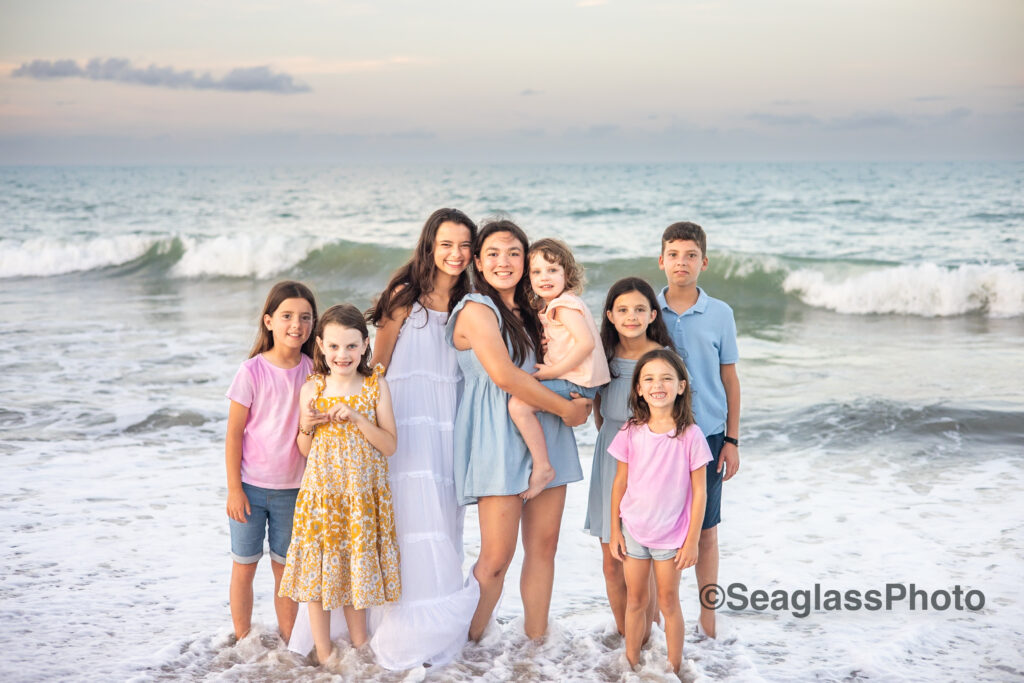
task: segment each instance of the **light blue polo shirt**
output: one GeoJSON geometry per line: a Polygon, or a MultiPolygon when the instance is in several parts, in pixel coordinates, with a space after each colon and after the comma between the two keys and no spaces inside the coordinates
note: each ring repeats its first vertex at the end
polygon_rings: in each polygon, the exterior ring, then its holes
{"type": "Polygon", "coordinates": [[[727,406],[725,389],[721,379],[720,366],[738,363],[735,319],[731,307],[723,301],[710,297],[698,286],[698,299],[692,307],[680,314],[669,307],[666,300],[667,286],[657,296],[662,316],[677,351],[684,361],[691,380],[692,405],[696,422],[706,436],[724,432],[726,424],[727,406]]]}

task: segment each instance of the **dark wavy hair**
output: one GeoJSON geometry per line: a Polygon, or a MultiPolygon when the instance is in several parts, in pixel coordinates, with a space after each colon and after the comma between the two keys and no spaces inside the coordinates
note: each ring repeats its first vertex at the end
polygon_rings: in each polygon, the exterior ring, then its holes
{"type": "Polygon", "coordinates": [[[632,378],[629,402],[632,414],[628,421],[632,425],[643,425],[648,423],[651,418],[650,408],[645,399],[639,395],[638,388],[641,374],[645,365],[652,361],[660,359],[668,363],[675,371],[680,380],[686,382],[683,393],[676,396],[673,404],[672,413],[675,424],[675,431],[673,438],[679,437],[688,426],[695,423],[692,412],[692,393],[688,375],[683,361],[675,352],[667,349],[654,349],[644,354],[637,362],[632,378]]]}
{"type": "MultiPolygon", "coordinates": [[[[322,340],[325,327],[330,324],[334,324],[359,331],[364,341],[368,339],[369,335],[364,315],[357,307],[351,304],[338,304],[331,307],[325,311],[318,321],[316,328],[316,337],[322,340]]],[[[317,345],[313,356],[314,372],[323,375],[329,374],[330,370],[327,364],[324,354],[317,345]]],[[[371,356],[371,349],[369,343],[360,360],[357,370],[361,375],[368,377],[373,373],[369,363],[371,356]]]]}
{"type": "MultiPolygon", "coordinates": [[[[311,306],[313,321],[317,321],[317,307],[314,295],[310,288],[302,283],[294,281],[282,281],[273,285],[267,297],[260,315],[256,337],[248,358],[252,358],[273,348],[274,344],[272,331],[267,328],[264,322],[264,317],[268,315],[272,316],[285,300],[291,298],[301,298],[307,300],[311,306]]],[[[301,349],[302,353],[312,357],[316,346],[313,333],[309,335],[301,349]]]]}
{"type": "Polygon", "coordinates": [[[600,335],[612,377],[617,376],[611,364],[619,338],[618,331],[608,318],[607,313],[613,310],[615,301],[618,297],[631,292],[638,292],[646,298],[652,310],[657,313],[656,317],[648,326],[646,330],[646,337],[664,347],[674,348],[674,343],[662,318],[659,304],[654,291],[650,284],[641,278],[633,277],[626,277],[615,282],[608,291],[604,306],[604,313],[600,330],[600,335]]]}
{"type": "MultiPolygon", "coordinates": [[[[434,249],[438,230],[443,223],[450,222],[464,226],[469,230],[471,243],[476,238],[477,226],[464,212],[453,208],[442,208],[433,212],[425,222],[412,256],[408,262],[395,271],[386,287],[365,315],[368,322],[376,327],[382,326],[398,309],[410,307],[424,295],[432,292],[434,287],[434,249]]],[[[448,303],[448,313],[471,289],[468,266],[460,275],[451,290],[448,303]]]]}
{"type": "Polygon", "coordinates": [[[541,348],[541,327],[537,313],[530,304],[529,293],[530,288],[526,270],[526,256],[529,251],[529,242],[525,232],[509,219],[500,218],[487,221],[481,228],[474,243],[473,252],[474,257],[473,274],[478,292],[490,297],[499,310],[504,339],[512,346],[511,358],[516,365],[520,365],[526,359],[529,352],[541,348]],[[520,312],[520,317],[507,307],[499,294],[486,280],[478,268],[476,260],[480,257],[483,245],[490,236],[501,232],[509,233],[522,245],[524,268],[522,276],[515,288],[514,301],[520,312]]]}

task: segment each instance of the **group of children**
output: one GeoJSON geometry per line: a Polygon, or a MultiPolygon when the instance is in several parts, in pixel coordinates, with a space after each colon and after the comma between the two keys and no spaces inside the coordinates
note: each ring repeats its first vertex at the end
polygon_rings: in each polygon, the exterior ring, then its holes
{"type": "MultiPolygon", "coordinates": [[[[320,661],[330,655],[329,610],[342,608],[353,645],[368,642],[366,609],[401,599],[402,572],[387,458],[400,446],[393,402],[382,364],[372,365],[367,317],[380,328],[373,360],[388,365],[406,315],[418,305],[426,312],[450,311],[468,289],[466,273],[475,226],[458,211],[428,221],[413,259],[393,279],[377,303],[402,302],[365,316],[351,304],[333,306],[318,318],[313,292],[298,282],[277,283],[265,302],[256,344],[232,383],[226,449],[233,566],[230,596],[235,633],[240,639],[250,630],[253,578],[267,532],[275,581],[275,606],[282,637],[290,640],[299,602],[309,603],[309,622],[320,661]]],[[[696,283],[708,264],[705,232],[694,223],[675,223],[664,231],[659,265],[668,283],[659,295],[641,278],[617,280],[607,293],[600,330],[580,296],[582,273],[565,243],[547,238],[530,244],[526,269],[544,333],[544,354],[533,376],[562,397],[593,398],[598,429],[585,528],[601,540],[607,596],[631,666],[637,666],[640,650],[661,612],[671,667],[680,670],[684,633],[678,590],[682,570],[695,566],[698,587],[717,583],[721,482],[738,472],[739,389],[735,322],[730,307],[701,290],[696,283]]],[[[511,396],[507,411],[529,450],[532,464],[528,488],[520,494],[526,505],[555,478],[535,406],[511,396]]],[[[697,629],[714,638],[714,613],[705,594],[697,629]]],[[[395,407],[408,399],[395,395],[395,407]]]]}

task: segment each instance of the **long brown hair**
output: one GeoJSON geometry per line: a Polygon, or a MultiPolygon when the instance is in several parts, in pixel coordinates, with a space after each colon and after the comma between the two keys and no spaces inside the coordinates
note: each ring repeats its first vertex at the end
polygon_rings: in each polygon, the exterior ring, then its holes
{"type": "Polygon", "coordinates": [[[529,352],[540,348],[541,342],[540,323],[536,312],[530,304],[526,256],[529,251],[529,243],[525,232],[509,219],[495,219],[487,222],[483,225],[474,243],[473,252],[474,259],[473,268],[474,279],[478,292],[487,296],[493,301],[499,311],[504,338],[512,347],[511,358],[516,365],[520,365],[526,359],[529,352]],[[524,268],[522,276],[516,285],[514,293],[514,299],[521,316],[516,316],[505,304],[500,295],[485,279],[477,266],[476,259],[480,257],[483,244],[490,236],[503,232],[509,233],[522,245],[524,268]]]}
{"type": "MultiPolygon", "coordinates": [[[[254,357],[273,348],[274,344],[272,331],[267,329],[263,318],[267,315],[273,316],[277,309],[288,298],[301,298],[307,300],[311,306],[313,321],[317,320],[317,307],[314,295],[310,288],[300,282],[292,281],[282,281],[275,284],[269,292],[260,315],[256,337],[248,358],[254,357]]],[[[302,353],[312,357],[314,353],[315,345],[314,335],[310,334],[301,349],[302,353]]]]}
{"type": "Polygon", "coordinates": [[[657,314],[646,330],[646,337],[663,347],[674,348],[674,343],[663,320],[657,298],[651,285],[641,278],[633,277],[626,277],[615,282],[607,293],[600,332],[601,339],[612,377],[617,376],[611,362],[620,339],[614,324],[608,318],[607,313],[613,310],[616,299],[623,295],[634,291],[639,293],[647,299],[652,311],[657,314]]]}
{"type": "MultiPolygon", "coordinates": [[[[386,287],[366,314],[367,321],[378,328],[399,309],[410,307],[424,295],[431,293],[434,287],[434,250],[437,233],[442,223],[449,222],[464,226],[469,230],[471,242],[476,238],[477,226],[464,212],[453,208],[442,208],[433,212],[425,222],[412,256],[408,262],[395,271],[386,287]]],[[[449,294],[448,313],[471,290],[468,266],[458,277],[449,294]]]]}
{"type": "Polygon", "coordinates": [[[632,414],[628,422],[633,425],[645,425],[651,420],[650,408],[645,399],[639,394],[638,389],[641,374],[645,365],[652,361],[660,359],[669,364],[674,370],[681,381],[685,382],[683,394],[677,394],[673,402],[672,414],[675,425],[675,431],[673,438],[679,437],[688,426],[695,423],[691,409],[692,399],[691,387],[684,362],[675,352],[667,349],[655,349],[645,353],[637,362],[632,378],[629,402],[632,414]]]}
{"type": "MultiPolygon", "coordinates": [[[[352,304],[338,304],[327,309],[318,321],[315,335],[322,341],[324,329],[327,325],[334,324],[359,331],[363,340],[367,340],[369,336],[368,330],[363,313],[352,304]]],[[[326,362],[325,355],[317,344],[313,357],[314,372],[323,375],[329,374],[330,370],[326,362]]],[[[371,349],[369,344],[361,357],[357,370],[361,375],[368,377],[373,373],[369,363],[371,356],[371,349]]]]}

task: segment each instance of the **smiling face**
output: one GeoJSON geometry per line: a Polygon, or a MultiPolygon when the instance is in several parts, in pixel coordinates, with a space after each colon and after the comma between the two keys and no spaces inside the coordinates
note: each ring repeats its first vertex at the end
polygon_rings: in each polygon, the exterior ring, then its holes
{"type": "Polygon", "coordinates": [[[637,393],[646,401],[652,412],[658,409],[670,409],[679,395],[683,394],[686,382],[681,380],[676,371],[668,362],[659,358],[655,358],[644,364],[639,373],[637,385],[637,393]]]}
{"type": "Polygon", "coordinates": [[[368,348],[369,340],[364,338],[360,330],[337,324],[327,324],[323,330],[323,336],[316,339],[317,344],[323,354],[329,372],[333,375],[349,376],[357,372],[361,359],[368,348]]]}
{"type": "Polygon", "coordinates": [[[565,291],[565,271],[563,266],[548,260],[543,252],[536,252],[530,258],[530,266],[529,273],[531,286],[535,295],[546,302],[550,302],[565,291]]]}
{"type": "Polygon", "coordinates": [[[475,258],[476,267],[487,283],[500,293],[512,295],[524,272],[526,246],[510,232],[501,231],[490,234],[480,247],[480,256],[475,258]]]}
{"type": "Polygon", "coordinates": [[[675,240],[665,243],[662,253],[659,257],[659,268],[666,272],[668,283],[673,286],[687,288],[696,285],[700,272],[705,271],[709,263],[697,243],[692,240],[675,240]]]}
{"type": "Polygon", "coordinates": [[[305,298],[289,298],[282,301],[272,315],[264,315],[264,325],[272,334],[274,347],[296,350],[300,350],[312,331],[314,322],[312,307],[305,298]]]}
{"type": "Polygon", "coordinates": [[[451,276],[456,277],[462,273],[470,263],[472,240],[470,229],[464,225],[450,221],[446,221],[439,226],[435,238],[433,249],[435,267],[441,272],[451,276]]]}
{"type": "Polygon", "coordinates": [[[606,312],[606,316],[615,328],[621,339],[635,339],[646,335],[647,327],[653,322],[657,315],[657,311],[653,310],[646,296],[637,291],[630,291],[619,296],[613,301],[612,309],[606,312]]]}

